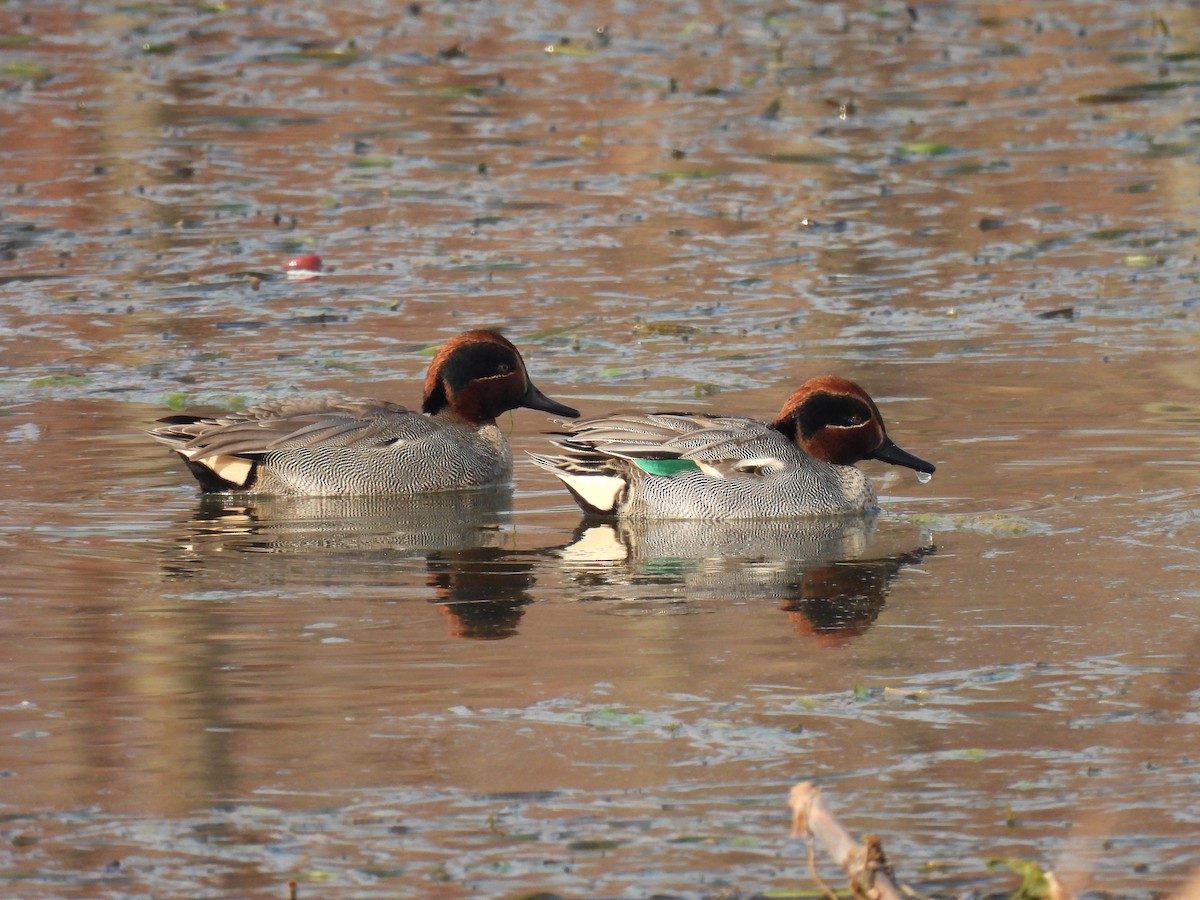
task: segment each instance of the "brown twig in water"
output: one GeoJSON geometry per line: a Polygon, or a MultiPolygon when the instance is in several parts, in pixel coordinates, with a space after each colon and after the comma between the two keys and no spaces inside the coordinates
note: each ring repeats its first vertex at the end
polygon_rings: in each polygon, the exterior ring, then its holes
{"type": "MultiPolygon", "coordinates": [[[[812,877],[828,900],[838,900],[837,894],[820,875],[817,870],[815,854],[815,841],[812,832],[806,829],[804,835],[807,845],[809,870],[812,877]]],[[[794,818],[793,823],[793,837],[796,837],[796,823],[794,818]]]]}
{"type": "Polygon", "coordinates": [[[875,900],[901,900],[902,896],[894,884],[881,843],[876,836],[868,835],[863,844],[859,844],[825,805],[816,786],[810,782],[803,782],[794,786],[790,793],[789,804],[793,811],[792,836],[808,838],[810,848],[809,861],[817,882],[828,895],[835,896],[828,886],[816,875],[812,847],[812,836],[820,839],[825,848],[848,875],[853,896],[875,900]]]}

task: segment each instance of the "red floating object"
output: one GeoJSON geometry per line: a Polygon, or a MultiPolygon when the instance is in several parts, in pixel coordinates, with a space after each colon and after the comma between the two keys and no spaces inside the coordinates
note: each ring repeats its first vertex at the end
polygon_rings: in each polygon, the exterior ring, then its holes
{"type": "Polygon", "coordinates": [[[313,272],[318,272],[322,270],[323,262],[320,256],[315,254],[307,254],[289,260],[284,267],[286,271],[313,272]]]}

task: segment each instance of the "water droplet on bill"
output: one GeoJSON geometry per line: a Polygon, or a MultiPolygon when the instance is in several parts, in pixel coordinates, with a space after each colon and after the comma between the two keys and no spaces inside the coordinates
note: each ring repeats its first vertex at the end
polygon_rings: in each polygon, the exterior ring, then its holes
{"type": "Polygon", "coordinates": [[[930,482],[932,478],[932,473],[922,472],[917,472],[916,476],[919,482],[923,484],[926,484],[930,482]]]}

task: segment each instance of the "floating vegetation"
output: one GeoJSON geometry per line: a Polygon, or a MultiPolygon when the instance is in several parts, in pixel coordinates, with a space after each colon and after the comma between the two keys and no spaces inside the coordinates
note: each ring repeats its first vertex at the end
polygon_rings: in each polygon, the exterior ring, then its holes
{"type": "Polygon", "coordinates": [[[268,124],[272,121],[270,117],[264,115],[248,114],[229,114],[218,117],[219,121],[234,128],[247,129],[268,124]]]}
{"type": "Polygon", "coordinates": [[[942,174],[949,176],[968,176],[1010,171],[1012,166],[1008,160],[993,160],[986,162],[967,162],[950,165],[941,170],[942,174]]]}
{"type": "Polygon", "coordinates": [[[57,375],[38,377],[33,379],[29,382],[30,388],[44,388],[55,389],[81,386],[89,382],[88,377],[71,374],[59,374],[57,375]]]}
{"type": "Polygon", "coordinates": [[[690,169],[682,169],[662,170],[650,173],[650,177],[654,178],[660,181],[691,180],[697,180],[721,177],[727,173],[715,169],[694,168],[690,169]]]}
{"type": "Polygon", "coordinates": [[[1138,233],[1138,229],[1126,228],[1110,228],[1093,231],[1087,234],[1088,238],[1097,240],[1106,241],[1119,240],[1134,234],[1138,233]]]}
{"type": "Polygon", "coordinates": [[[360,55],[356,48],[350,47],[331,48],[327,47],[307,47],[299,50],[269,55],[266,59],[270,61],[298,63],[317,62],[329,65],[340,66],[345,66],[359,61],[360,55]]]}
{"type": "Polygon", "coordinates": [[[599,51],[593,48],[571,44],[566,38],[558,43],[549,44],[544,47],[544,53],[548,55],[553,55],[567,57],[587,57],[596,55],[599,51]]]}
{"type": "Polygon", "coordinates": [[[638,726],[646,724],[647,720],[646,715],[617,708],[604,708],[585,712],[582,717],[583,723],[595,727],[605,728],[629,726],[638,726]]]}
{"type": "Polygon", "coordinates": [[[351,158],[347,165],[351,168],[360,169],[378,169],[389,168],[393,166],[394,162],[391,158],[376,156],[372,157],[358,156],[351,158]]]}
{"type": "Polygon", "coordinates": [[[1197,152],[1197,144],[1193,141],[1180,141],[1164,142],[1152,141],[1141,156],[1147,159],[1163,159],[1189,156],[1197,152]]]}
{"type": "Polygon", "coordinates": [[[577,344],[580,339],[574,335],[575,325],[562,325],[536,331],[526,336],[523,341],[530,343],[551,341],[561,344],[564,340],[569,339],[572,345],[577,344]]]}
{"type": "Polygon", "coordinates": [[[768,154],[758,157],[766,162],[783,164],[804,165],[832,165],[836,163],[836,158],[825,154],[796,152],[782,152],[768,154]]]}
{"type": "Polygon", "coordinates": [[[621,846],[625,843],[624,841],[608,839],[585,839],[570,842],[567,846],[567,850],[583,852],[591,851],[592,852],[610,850],[621,846]]]}
{"type": "Polygon", "coordinates": [[[335,323],[341,323],[349,321],[349,317],[344,314],[326,312],[316,313],[316,314],[292,317],[288,321],[288,325],[325,325],[335,323]]]}
{"type": "Polygon", "coordinates": [[[697,327],[679,323],[665,322],[636,322],[633,331],[635,335],[648,336],[686,337],[700,332],[697,327]]]}
{"type": "Polygon", "coordinates": [[[1030,259],[1048,250],[1067,245],[1072,242],[1072,238],[1062,237],[1048,237],[1023,242],[1021,249],[1014,254],[1013,259],[1030,259]]]}
{"type": "Polygon", "coordinates": [[[934,531],[971,531],[998,536],[1017,537],[1043,533],[1048,530],[1047,526],[1030,519],[1005,513],[951,514],[928,513],[904,517],[908,521],[934,531]]]}
{"type": "Polygon", "coordinates": [[[1007,868],[1021,875],[1022,882],[1019,888],[1011,895],[1010,900],[1041,900],[1052,896],[1056,896],[1060,893],[1052,889],[1046,873],[1038,863],[1013,857],[993,857],[986,860],[987,869],[1007,868]]]}
{"type": "Polygon", "coordinates": [[[50,80],[53,76],[52,70],[45,66],[33,63],[14,62],[0,65],[0,77],[30,83],[39,86],[50,80]]]}
{"type": "Polygon", "coordinates": [[[1025,51],[1022,45],[1013,42],[1003,41],[984,51],[984,57],[1006,57],[1025,56],[1025,51]]]}
{"type": "Polygon", "coordinates": [[[450,264],[444,267],[447,271],[476,272],[511,271],[528,268],[530,264],[526,261],[511,257],[501,257],[496,259],[477,263],[450,264]]]}
{"type": "Polygon", "coordinates": [[[1076,98],[1077,102],[1087,104],[1106,104],[1131,102],[1147,99],[1183,88],[1196,86],[1199,82],[1193,80],[1179,81],[1158,81],[1126,85],[1111,89],[1082,95],[1076,98]]]}
{"type": "Polygon", "coordinates": [[[358,364],[335,359],[325,359],[320,364],[323,369],[351,372],[364,372],[369,371],[368,367],[358,364]]]}
{"type": "Polygon", "coordinates": [[[182,392],[177,392],[168,395],[163,399],[163,404],[172,410],[180,412],[186,409],[189,404],[187,394],[182,392]]]}
{"type": "Polygon", "coordinates": [[[480,97],[489,93],[487,88],[477,85],[443,85],[426,89],[419,92],[422,96],[443,97],[480,97]]]}
{"type": "Polygon", "coordinates": [[[1075,308],[1072,306],[1066,306],[1037,313],[1036,318],[1047,320],[1070,320],[1075,318],[1075,308]]]}
{"type": "Polygon", "coordinates": [[[937,157],[956,152],[956,148],[950,145],[938,142],[927,141],[925,142],[913,142],[902,145],[899,149],[900,154],[906,156],[937,157]]]}

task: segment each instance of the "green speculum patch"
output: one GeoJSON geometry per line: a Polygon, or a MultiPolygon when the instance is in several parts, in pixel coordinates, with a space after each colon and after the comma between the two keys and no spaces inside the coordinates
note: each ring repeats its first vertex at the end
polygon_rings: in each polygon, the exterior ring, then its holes
{"type": "Polygon", "coordinates": [[[674,458],[668,459],[637,459],[633,461],[640,469],[651,475],[669,477],[681,471],[699,469],[698,465],[694,461],[674,458]]]}

